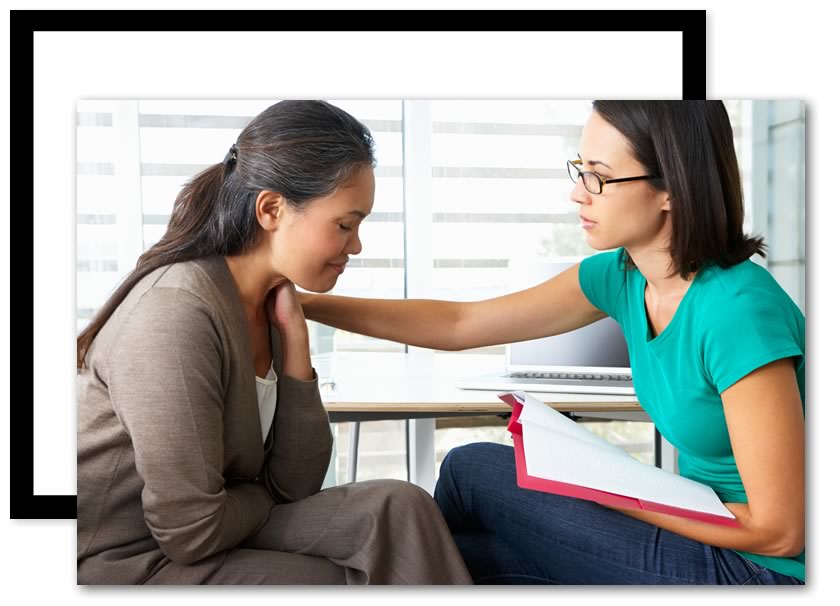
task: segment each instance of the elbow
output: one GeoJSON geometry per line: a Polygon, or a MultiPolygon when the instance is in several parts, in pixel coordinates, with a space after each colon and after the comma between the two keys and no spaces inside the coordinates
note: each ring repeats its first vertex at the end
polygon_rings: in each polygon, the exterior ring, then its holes
{"type": "Polygon", "coordinates": [[[764,543],[764,547],[758,552],[764,555],[776,557],[794,557],[800,554],[805,548],[805,537],[804,524],[797,524],[787,524],[782,527],[778,527],[765,533],[766,539],[764,543]]]}
{"type": "Polygon", "coordinates": [[[161,524],[159,519],[153,516],[146,515],[146,521],[149,528],[162,553],[173,562],[184,565],[190,565],[222,550],[223,537],[222,526],[219,522],[222,512],[214,511],[209,515],[199,516],[191,519],[179,518],[176,524],[167,519],[165,524],[161,524]]]}
{"type": "Polygon", "coordinates": [[[457,342],[446,342],[439,344],[441,346],[434,348],[443,351],[452,352],[457,351],[461,351],[467,348],[459,346],[457,342]]]}
{"type": "Polygon", "coordinates": [[[762,555],[766,555],[775,557],[790,558],[796,557],[798,555],[804,550],[804,542],[789,542],[783,543],[779,542],[769,549],[765,550],[762,555]]]}
{"type": "Polygon", "coordinates": [[[788,536],[780,543],[777,556],[781,557],[796,557],[804,550],[805,544],[804,531],[795,533],[790,532],[788,536]]]}
{"type": "Polygon", "coordinates": [[[735,548],[759,555],[774,557],[794,557],[800,554],[805,548],[805,523],[804,502],[800,506],[792,505],[786,507],[762,508],[737,505],[741,512],[738,517],[742,527],[742,539],[735,548]]]}
{"type": "Polygon", "coordinates": [[[283,458],[281,464],[277,465],[268,464],[260,480],[274,502],[278,504],[286,504],[302,500],[315,494],[322,489],[332,456],[332,439],[331,434],[325,449],[305,459],[299,460],[295,466],[289,466],[289,458],[283,458]]]}
{"type": "Polygon", "coordinates": [[[271,496],[274,502],[279,505],[294,503],[309,497],[318,492],[321,486],[320,483],[317,488],[314,486],[307,488],[305,487],[301,489],[290,490],[277,486],[270,490],[271,496]]]}
{"type": "Polygon", "coordinates": [[[284,477],[278,478],[269,473],[265,475],[264,484],[272,500],[276,504],[285,504],[297,502],[315,494],[322,488],[326,470],[326,465],[323,474],[312,474],[306,478],[284,477]]]}

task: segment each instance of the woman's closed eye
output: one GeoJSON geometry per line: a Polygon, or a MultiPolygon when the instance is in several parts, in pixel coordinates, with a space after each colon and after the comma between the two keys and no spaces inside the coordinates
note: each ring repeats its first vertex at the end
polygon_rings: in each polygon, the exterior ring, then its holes
{"type": "Polygon", "coordinates": [[[350,231],[351,229],[351,227],[343,225],[344,224],[338,224],[341,230],[346,231],[350,231]]]}

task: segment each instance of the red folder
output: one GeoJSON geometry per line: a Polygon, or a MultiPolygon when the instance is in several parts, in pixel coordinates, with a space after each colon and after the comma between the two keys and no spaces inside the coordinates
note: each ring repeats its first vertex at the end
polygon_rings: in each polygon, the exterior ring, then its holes
{"type": "Polygon", "coordinates": [[[512,393],[499,395],[500,399],[512,407],[513,411],[507,428],[513,437],[518,487],[588,500],[607,506],[648,511],[672,515],[730,527],[741,527],[737,520],[704,512],[700,512],[648,501],[615,493],[608,492],[528,475],[525,456],[522,432],[522,426],[518,421],[523,407],[512,393]]]}

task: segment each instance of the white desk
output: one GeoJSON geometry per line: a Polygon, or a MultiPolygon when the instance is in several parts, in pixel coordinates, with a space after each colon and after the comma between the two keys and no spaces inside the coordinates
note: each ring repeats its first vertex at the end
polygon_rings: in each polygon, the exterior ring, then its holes
{"type": "MultiPolygon", "coordinates": [[[[454,386],[458,379],[485,374],[504,369],[504,355],[434,353],[428,350],[415,350],[410,353],[341,352],[313,356],[313,365],[318,372],[322,399],[332,422],[398,419],[408,419],[409,461],[409,480],[432,492],[435,483],[434,418],[440,417],[506,413],[511,408],[499,399],[496,391],[463,390],[454,386]]],[[[556,409],[583,417],[629,420],[649,420],[634,396],[541,393],[529,392],[556,409]]],[[[358,423],[351,434],[351,481],[355,476],[355,467],[358,444],[358,423]]]]}

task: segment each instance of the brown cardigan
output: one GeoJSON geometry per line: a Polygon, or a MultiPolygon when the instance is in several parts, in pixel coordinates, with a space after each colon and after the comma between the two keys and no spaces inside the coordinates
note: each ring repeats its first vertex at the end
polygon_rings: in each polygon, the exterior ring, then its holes
{"type": "Polygon", "coordinates": [[[277,386],[277,409],[267,441],[262,442],[252,354],[246,321],[233,279],[222,256],[164,267],[149,274],[134,287],[94,340],[78,378],[77,547],[78,583],[140,583],[171,561],[192,565],[198,580],[219,567],[226,551],[251,536],[264,525],[274,504],[299,500],[320,490],[330,457],[333,439],[315,380],[305,382],[283,375],[279,333],[271,327],[274,366],[280,376],[277,386]]]}

